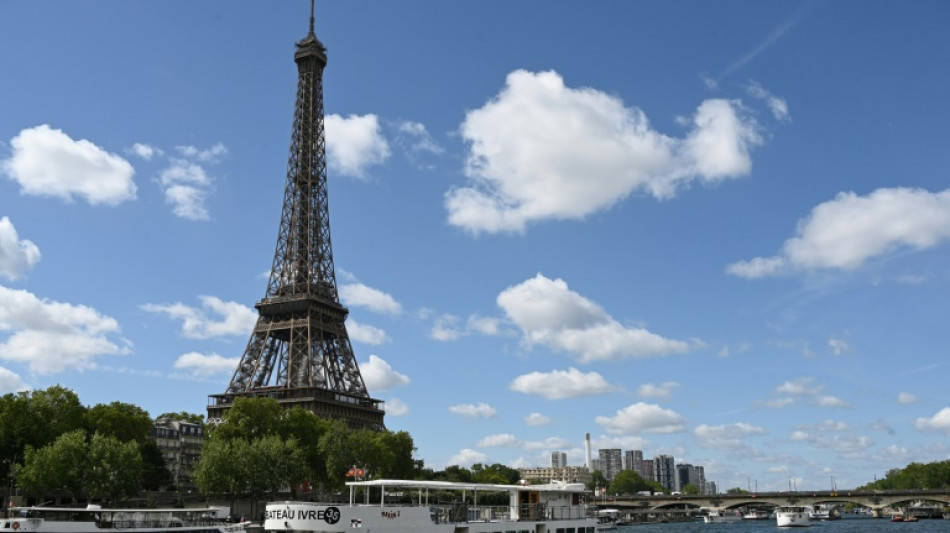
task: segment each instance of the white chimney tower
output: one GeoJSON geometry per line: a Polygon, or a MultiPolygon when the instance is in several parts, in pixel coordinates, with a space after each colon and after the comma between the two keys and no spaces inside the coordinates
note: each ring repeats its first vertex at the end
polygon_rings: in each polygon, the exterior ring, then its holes
{"type": "Polygon", "coordinates": [[[591,449],[590,437],[590,433],[586,433],[585,442],[585,450],[586,466],[589,471],[592,468],[591,449]]]}

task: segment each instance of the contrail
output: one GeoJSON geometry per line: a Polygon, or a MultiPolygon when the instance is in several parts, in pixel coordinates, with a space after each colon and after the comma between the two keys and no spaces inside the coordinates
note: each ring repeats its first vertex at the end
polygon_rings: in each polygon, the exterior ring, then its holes
{"type": "Polygon", "coordinates": [[[782,37],[793,27],[804,18],[806,9],[800,9],[791,19],[785,22],[772,31],[767,38],[730,65],[719,75],[715,81],[717,85],[725,78],[754,59],[757,56],[767,49],[782,37]]]}

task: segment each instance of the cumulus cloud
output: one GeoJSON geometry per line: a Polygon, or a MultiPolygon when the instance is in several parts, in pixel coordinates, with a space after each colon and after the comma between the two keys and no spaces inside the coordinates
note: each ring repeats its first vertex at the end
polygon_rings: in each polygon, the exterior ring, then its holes
{"type": "Polygon", "coordinates": [[[569,354],[581,363],[634,357],[647,357],[687,352],[690,347],[686,342],[664,338],[641,328],[624,326],[607,314],[600,306],[568,288],[567,283],[560,279],[552,280],[538,273],[536,277],[506,289],[498,295],[497,302],[509,319],[521,329],[523,342],[528,346],[541,345],[569,354]]]}
{"type": "Polygon", "coordinates": [[[821,386],[812,386],[811,384],[815,378],[809,377],[802,377],[791,381],[786,381],[775,389],[775,393],[791,396],[801,396],[817,394],[821,390],[821,386]]]}
{"type": "Polygon", "coordinates": [[[454,414],[468,418],[493,418],[496,414],[495,408],[485,403],[476,404],[460,404],[449,407],[449,411],[454,414]]]}
{"type": "Polygon", "coordinates": [[[394,370],[388,362],[375,355],[370,355],[368,362],[359,363],[360,371],[367,389],[375,391],[383,391],[392,388],[409,384],[411,380],[409,377],[394,370]]]}
{"type": "Polygon", "coordinates": [[[108,337],[119,333],[120,329],[117,321],[89,307],[40,299],[26,291],[0,287],[0,359],[25,364],[32,374],[47,375],[69,370],[81,370],[95,368],[97,358],[107,355],[123,355],[129,352],[124,339],[121,346],[108,337]]]}
{"type": "Polygon", "coordinates": [[[476,314],[470,315],[464,322],[457,316],[450,314],[443,314],[435,316],[429,335],[435,340],[444,341],[454,341],[465,336],[476,334],[487,336],[495,336],[508,334],[500,319],[493,317],[483,317],[476,314]]]}
{"type": "Polygon", "coordinates": [[[16,229],[8,217],[4,216],[0,220],[0,275],[12,281],[18,279],[33,267],[41,258],[40,250],[34,243],[28,240],[20,240],[16,229]]]}
{"type": "Polygon", "coordinates": [[[227,148],[220,142],[207,149],[201,149],[194,146],[176,146],[176,150],[183,156],[195,160],[202,162],[211,163],[218,162],[222,157],[228,153],[227,148]]]}
{"type": "Polygon", "coordinates": [[[904,392],[900,392],[897,397],[898,403],[903,404],[912,404],[918,402],[917,396],[911,393],[904,392]]]}
{"type": "Polygon", "coordinates": [[[143,310],[154,313],[165,314],[170,318],[182,321],[182,335],[187,338],[196,339],[205,339],[233,335],[247,335],[252,331],[258,317],[256,312],[251,308],[235,302],[226,302],[216,297],[210,296],[199,296],[203,309],[194,308],[179,302],[170,305],[156,304],[146,304],[141,306],[143,310]],[[214,316],[209,318],[208,313],[214,316]]]}
{"type": "Polygon", "coordinates": [[[495,435],[490,435],[483,438],[476,444],[476,447],[517,447],[521,445],[520,441],[512,434],[497,434],[495,435]]]}
{"type": "Polygon", "coordinates": [[[196,352],[190,352],[180,356],[174,363],[174,368],[178,369],[191,371],[195,377],[207,377],[215,375],[225,375],[232,374],[238,366],[240,362],[240,358],[227,358],[215,353],[207,354],[203,354],[196,352]]]}
{"type": "Polygon", "coordinates": [[[450,457],[446,466],[451,466],[455,465],[468,468],[477,463],[481,463],[483,464],[488,462],[488,457],[486,454],[470,449],[461,449],[459,453],[450,457]]]}
{"type": "Polygon", "coordinates": [[[135,171],[131,164],[120,156],[108,152],[88,140],[74,140],[62,131],[46,125],[42,125],[23,130],[11,140],[12,155],[0,165],[8,177],[19,184],[21,193],[27,195],[56,197],[71,202],[77,197],[82,198],[91,205],[103,204],[113,206],[136,198],[136,188],[133,178],[135,171]]]}
{"type": "Polygon", "coordinates": [[[799,221],[795,236],[787,240],[778,255],[770,257],[759,257],[746,261],[740,261],[727,266],[727,272],[740,277],[755,278],[822,269],[855,270],[870,260],[903,249],[921,250],[934,247],[950,239],[950,189],[934,193],[922,189],[900,188],[880,188],[863,197],[851,192],[840,192],[833,200],[820,204],[813,209],[807,218],[799,221]]]}
{"type": "Polygon", "coordinates": [[[572,444],[568,441],[560,437],[551,437],[540,441],[529,441],[521,443],[521,446],[527,451],[545,450],[548,451],[569,448],[572,444]]]}
{"type": "Polygon", "coordinates": [[[557,400],[611,393],[621,389],[610,384],[597,372],[583,373],[573,367],[566,371],[533,372],[519,376],[512,381],[509,386],[511,390],[526,394],[539,396],[549,400],[557,400]]]}
{"type": "Polygon", "coordinates": [[[540,413],[531,413],[523,418],[526,425],[533,426],[543,426],[547,425],[551,423],[551,418],[547,416],[540,413]]]}
{"type": "Polygon", "coordinates": [[[384,330],[376,327],[360,323],[351,318],[347,318],[346,323],[347,332],[352,340],[366,344],[377,346],[386,343],[391,340],[384,330]]]}
{"type": "Polygon", "coordinates": [[[732,424],[715,426],[711,426],[703,424],[696,427],[694,434],[698,440],[700,446],[713,449],[724,450],[735,450],[744,448],[743,439],[750,436],[762,435],[766,433],[764,428],[741,422],[732,424]]]}
{"type": "Polygon", "coordinates": [[[917,418],[915,424],[916,427],[920,430],[941,432],[950,435],[950,407],[945,407],[930,418],[917,418]]]}
{"type": "Polygon", "coordinates": [[[820,395],[815,398],[815,402],[819,407],[836,408],[848,408],[852,406],[846,401],[838,397],[827,395],[820,395]]]}
{"type": "Polygon", "coordinates": [[[402,313],[402,307],[391,295],[379,290],[360,283],[345,284],[340,286],[340,297],[347,306],[356,307],[362,307],[377,313],[393,315],[398,315],[402,313]]]}
{"type": "Polygon", "coordinates": [[[638,388],[637,394],[642,397],[647,398],[669,399],[671,397],[673,390],[680,385],[678,382],[672,381],[667,381],[660,384],[646,383],[642,385],[638,388]]]}
{"type": "Polygon", "coordinates": [[[328,164],[332,170],[342,175],[360,179],[366,178],[367,167],[384,163],[390,155],[389,144],[382,134],[378,117],[373,114],[360,116],[352,115],[345,118],[339,115],[333,114],[325,116],[326,145],[328,164]]]}
{"type": "Polygon", "coordinates": [[[409,405],[397,398],[393,398],[386,401],[384,405],[384,410],[388,416],[394,416],[398,417],[407,415],[410,411],[409,405]]]}
{"type": "Polygon", "coordinates": [[[653,129],[642,110],[626,106],[619,98],[590,88],[568,88],[559,74],[552,71],[536,73],[519,70],[510,73],[501,92],[484,106],[468,112],[459,130],[470,148],[465,171],[471,184],[448,191],[445,197],[449,223],[474,233],[523,232],[528,224],[549,219],[582,219],[592,213],[607,209],[636,191],[644,191],[660,199],[672,198],[681,189],[696,181],[710,184],[748,174],[751,168],[750,149],[761,142],[755,122],[746,116],[738,102],[716,99],[704,100],[694,114],[690,128],[682,138],[671,138],[653,129]]]}
{"type": "Polygon", "coordinates": [[[29,390],[30,387],[26,385],[20,376],[6,368],[0,367],[0,394],[4,395],[29,390]]]}
{"type": "Polygon", "coordinates": [[[210,215],[205,205],[205,201],[208,196],[211,180],[202,166],[183,160],[176,159],[159,174],[159,182],[165,195],[166,203],[171,204],[173,212],[176,216],[191,220],[210,220],[210,215]]]}
{"type": "Polygon", "coordinates": [[[663,408],[658,405],[639,402],[617,411],[613,417],[597,416],[594,421],[603,427],[608,434],[619,435],[634,435],[646,433],[666,434],[684,432],[686,427],[686,419],[672,410],[663,408]]]}
{"type": "Polygon", "coordinates": [[[132,147],[127,151],[149,162],[153,157],[162,155],[165,153],[158,148],[152,146],[144,143],[134,143],[132,147]]]}

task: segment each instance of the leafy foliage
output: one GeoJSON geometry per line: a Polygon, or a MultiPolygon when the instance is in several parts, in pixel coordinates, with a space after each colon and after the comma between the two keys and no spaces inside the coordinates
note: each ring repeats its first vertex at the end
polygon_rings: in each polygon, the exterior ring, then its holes
{"type": "Polygon", "coordinates": [[[943,489],[950,488],[950,459],[926,464],[912,463],[902,469],[893,469],[888,471],[885,477],[858,488],[858,490],[910,490],[943,489]]]}

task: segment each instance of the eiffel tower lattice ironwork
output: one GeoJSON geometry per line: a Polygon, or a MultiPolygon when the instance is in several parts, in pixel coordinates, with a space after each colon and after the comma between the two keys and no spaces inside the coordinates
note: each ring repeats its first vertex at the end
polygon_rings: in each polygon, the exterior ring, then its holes
{"type": "Polygon", "coordinates": [[[225,393],[209,396],[208,419],[219,421],[238,396],[274,397],[284,407],[303,407],[322,417],[342,419],[350,426],[384,430],[382,402],[370,397],[357,364],[344,323],[348,311],[339,301],[331,245],[328,203],[322,77],[327,61],[326,48],[316,37],[313,27],[312,1],[309,33],[297,44],[294,59],[298,69],[298,82],[287,176],[276,250],[265,297],[256,304],[259,317],[245,351],[225,393]]]}

